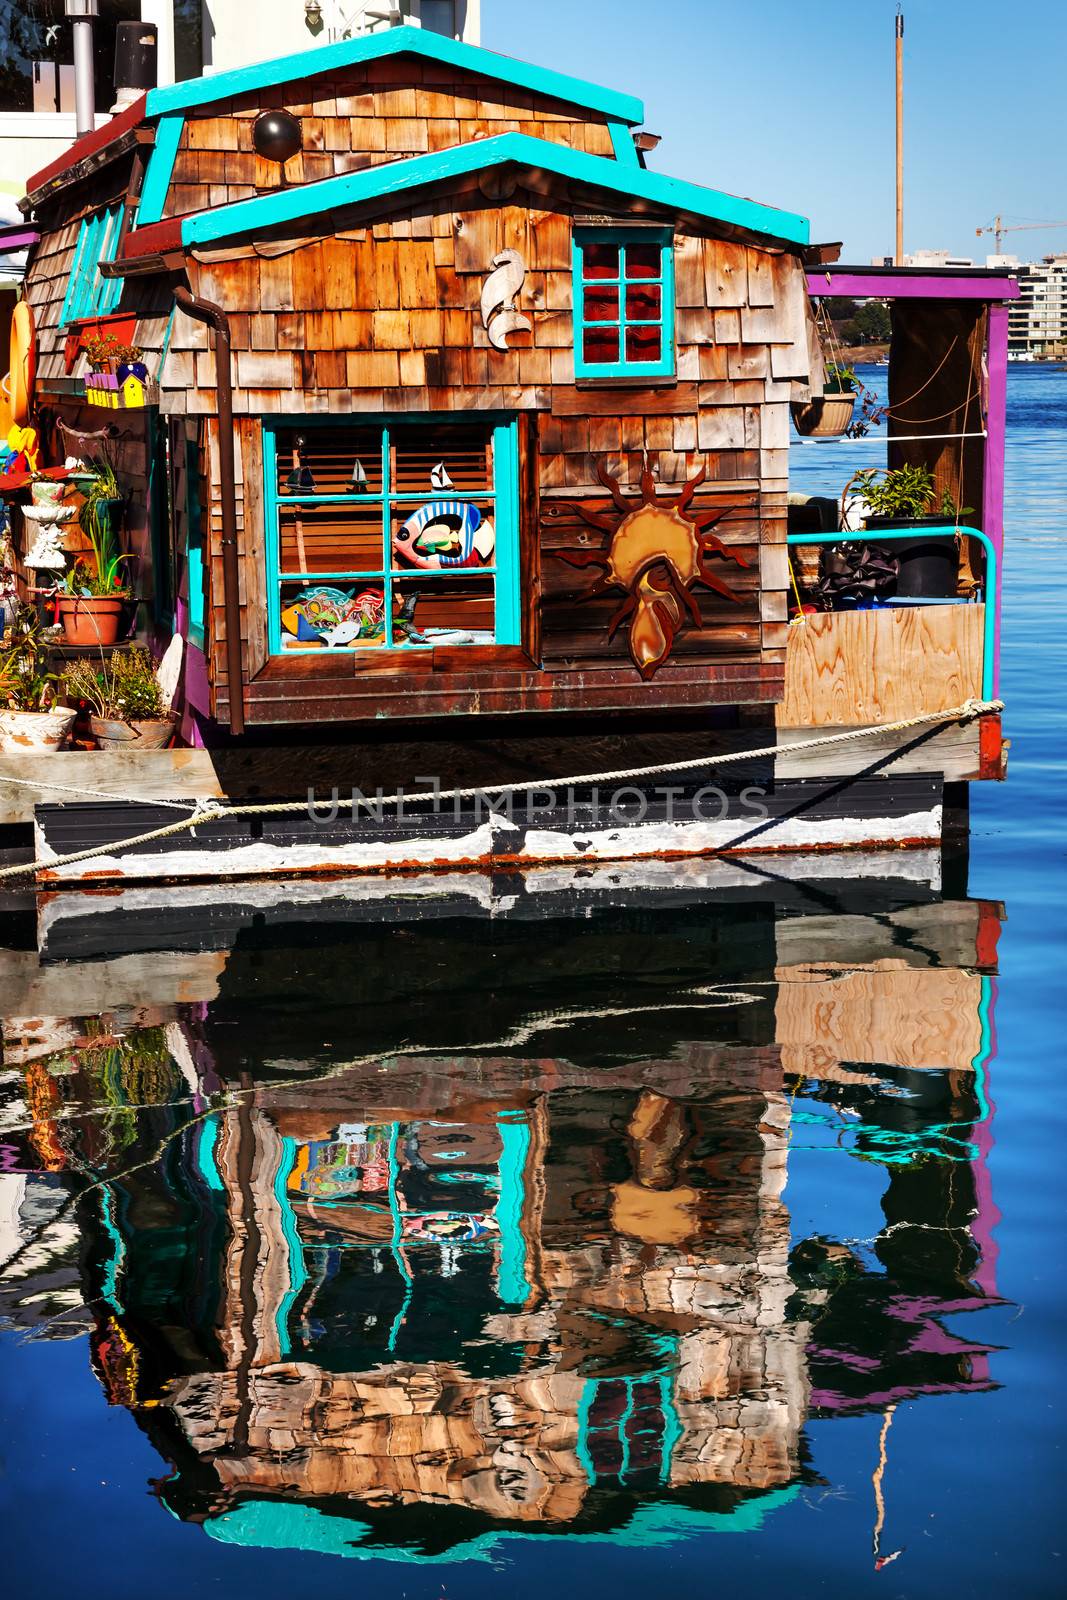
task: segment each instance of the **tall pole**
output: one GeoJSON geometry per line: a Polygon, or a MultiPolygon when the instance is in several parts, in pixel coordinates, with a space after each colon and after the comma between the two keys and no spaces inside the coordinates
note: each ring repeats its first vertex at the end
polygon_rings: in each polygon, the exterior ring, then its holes
{"type": "Polygon", "coordinates": [[[904,20],[902,10],[898,4],[895,22],[896,123],[896,227],[894,265],[903,266],[904,249],[903,228],[903,52],[904,20]]]}
{"type": "Polygon", "coordinates": [[[95,94],[93,40],[93,24],[98,15],[98,0],[66,0],[65,13],[72,20],[76,131],[78,137],[93,130],[95,125],[95,94]]]}

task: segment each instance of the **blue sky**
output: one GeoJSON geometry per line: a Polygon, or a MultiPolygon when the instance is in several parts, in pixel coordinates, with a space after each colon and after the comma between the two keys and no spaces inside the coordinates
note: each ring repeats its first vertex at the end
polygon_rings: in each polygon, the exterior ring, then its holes
{"type": "MultiPolygon", "coordinates": [[[[816,240],[844,239],[844,259],[861,262],[892,250],[894,223],[893,0],[518,0],[481,0],[484,45],[637,94],[645,101],[648,128],[664,137],[650,163],[659,170],[809,215],[816,240]]],[[[1067,219],[1067,117],[1063,76],[1067,67],[1067,4],[1062,0],[1021,0],[1007,10],[989,0],[905,0],[905,248],[944,248],[982,260],[994,248],[992,236],[974,237],[999,209],[1007,221],[1067,219]]],[[[1067,227],[1007,234],[1004,248],[1030,260],[1054,250],[1067,253],[1067,227]]]]}

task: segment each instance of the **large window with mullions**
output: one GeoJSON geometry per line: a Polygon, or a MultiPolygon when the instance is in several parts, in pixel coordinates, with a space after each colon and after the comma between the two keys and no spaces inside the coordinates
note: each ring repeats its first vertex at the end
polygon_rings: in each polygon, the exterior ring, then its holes
{"type": "Polygon", "coordinates": [[[515,421],[428,419],[321,421],[310,417],[290,424],[264,420],[265,516],[267,534],[268,620],[272,655],[334,650],[411,652],[440,647],[520,644],[517,439],[515,421]]]}

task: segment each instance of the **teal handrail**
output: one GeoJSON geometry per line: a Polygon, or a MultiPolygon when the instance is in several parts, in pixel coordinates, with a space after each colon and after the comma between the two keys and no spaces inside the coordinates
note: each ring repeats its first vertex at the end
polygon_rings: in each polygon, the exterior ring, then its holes
{"type": "Polygon", "coordinates": [[[863,542],[880,544],[888,540],[926,538],[960,534],[979,539],[986,553],[986,575],[983,587],[984,613],[983,630],[982,699],[989,702],[993,697],[995,649],[996,606],[998,575],[997,551],[989,535],[977,528],[951,525],[923,525],[895,528],[878,528],[850,531],[787,534],[787,545],[830,544],[863,542]]]}

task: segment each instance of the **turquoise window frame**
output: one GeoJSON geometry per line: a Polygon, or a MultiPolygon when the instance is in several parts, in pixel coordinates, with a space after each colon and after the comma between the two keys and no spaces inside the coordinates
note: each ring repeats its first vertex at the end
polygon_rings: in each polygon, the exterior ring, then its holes
{"type": "Polygon", "coordinates": [[[117,305],[122,293],[123,279],[104,279],[99,272],[100,265],[115,260],[122,226],[123,203],[119,203],[82,220],[72,260],[70,276],[60,318],[61,325],[111,314],[117,305]]]}
{"type": "Polygon", "coordinates": [[[576,379],[640,379],[672,377],[676,374],[675,308],[673,230],[666,228],[590,227],[575,227],[572,236],[572,261],[574,324],[574,364],[576,379]],[[626,274],[625,257],[629,245],[658,243],[660,251],[660,274],[658,279],[648,278],[629,280],[646,287],[659,286],[661,290],[661,316],[657,319],[627,319],[625,303],[626,274]],[[661,330],[661,357],[656,363],[625,360],[625,333],[628,326],[659,326],[661,330]],[[620,248],[619,275],[613,279],[587,279],[584,270],[584,246],[607,242],[620,248]],[[584,338],[587,327],[618,327],[620,359],[616,362],[598,363],[587,361],[584,355],[584,338]],[[585,292],[587,288],[613,288],[619,289],[619,315],[617,319],[590,321],[585,318],[585,292]]]}
{"type": "MultiPolygon", "coordinates": [[[[398,426],[431,427],[442,419],[432,416],[381,417],[333,414],[319,417],[299,416],[261,418],[264,489],[268,639],[269,655],[285,658],[291,654],[282,648],[280,589],[282,582],[328,583],[377,582],[385,589],[386,648],[393,648],[392,590],[396,575],[385,562],[392,534],[390,513],[395,506],[415,508],[435,497],[432,488],[423,493],[392,493],[389,480],[391,430],[398,426]],[[355,430],[378,426],[381,432],[382,488],[378,494],[278,494],[278,431],[299,427],[310,437],[317,426],[336,426],[348,422],[355,430]],[[280,507],[321,504],[381,505],[383,567],[377,570],[288,573],[280,570],[280,507]]],[[[493,451],[493,484],[490,492],[468,497],[492,503],[495,534],[495,555],[493,567],[470,569],[413,570],[404,576],[410,581],[439,581],[462,576],[462,572],[494,579],[494,639],[492,645],[449,646],[471,650],[520,645],[522,624],[519,549],[519,467],[517,418],[481,417],[491,427],[493,451]]],[[[401,644],[394,648],[413,653],[433,648],[432,640],[428,645],[401,644]]],[[[364,653],[366,646],[338,646],[335,653],[364,653]]]]}

